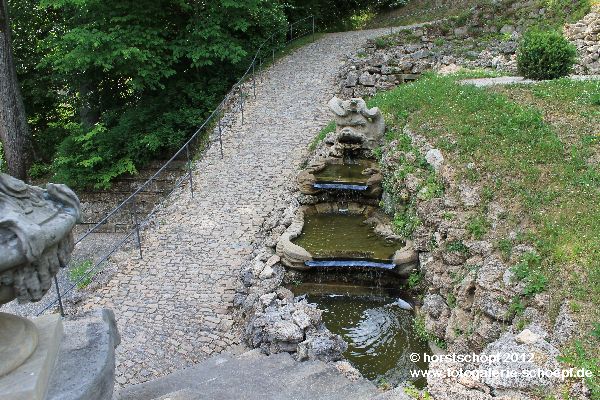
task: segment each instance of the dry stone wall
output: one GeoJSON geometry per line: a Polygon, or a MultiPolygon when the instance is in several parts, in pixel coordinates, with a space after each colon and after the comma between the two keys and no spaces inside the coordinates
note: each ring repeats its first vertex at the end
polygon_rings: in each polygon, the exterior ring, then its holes
{"type": "Polygon", "coordinates": [[[579,61],[575,68],[575,72],[579,74],[600,74],[600,5],[596,5],[589,14],[588,14],[581,20],[576,23],[565,26],[565,34],[568,39],[576,45],[579,56],[579,61]]]}

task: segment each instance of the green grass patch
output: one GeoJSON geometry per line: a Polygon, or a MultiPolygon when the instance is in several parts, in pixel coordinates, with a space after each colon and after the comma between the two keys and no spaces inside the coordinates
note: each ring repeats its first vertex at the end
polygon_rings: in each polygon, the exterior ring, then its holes
{"type": "Polygon", "coordinates": [[[406,238],[410,238],[412,234],[417,227],[421,225],[421,221],[417,215],[415,209],[409,206],[403,211],[396,212],[393,221],[393,225],[396,232],[400,235],[406,238]]]}
{"type": "Polygon", "coordinates": [[[85,260],[75,264],[74,266],[70,268],[68,272],[69,278],[73,283],[77,282],[77,288],[81,289],[87,287],[91,282],[93,275],[89,274],[94,265],[91,260],[85,260]]]}
{"type": "Polygon", "coordinates": [[[309,149],[310,151],[314,151],[319,144],[323,141],[328,134],[334,132],[336,128],[336,125],[334,121],[331,121],[322,129],[321,130],[309,145],[309,149]]]}
{"type": "MultiPolygon", "coordinates": [[[[600,151],[600,110],[596,100],[600,93],[600,81],[573,81],[564,79],[528,86],[485,89],[456,83],[457,78],[425,74],[420,80],[377,95],[369,103],[380,108],[394,131],[401,131],[406,126],[434,143],[448,143],[444,155],[460,177],[466,177],[468,164],[476,165],[478,185],[493,187],[494,200],[510,205],[509,214],[516,216],[503,222],[520,233],[518,242],[534,245],[538,258],[529,255],[514,268],[514,273],[526,282],[526,297],[545,291],[551,295],[551,309],[556,309],[566,299],[576,300],[582,304],[582,311],[577,316],[583,330],[591,331],[591,324],[600,320],[600,168],[596,160],[600,151]]],[[[482,233],[481,221],[471,224],[470,230],[473,235],[482,233]]],[[[512,251],[511,242],[500,242],[507,259],[512,251]]],[[[582,337],[582,345],[588,352],[597,345],[582,337]]]]}
{"type": "Polygon", "coordinates": [[[458,240],[453,240],[455,241],[451,241],[446,244],[446,250],[449,252],[454,253],[458,253],[462,254],[467,255],[469,254],[469,250],[468,248],[462,241],[458,240]]]}
{"type": "Polygon", "coordinates": [[[484,215],[477,215],[470,219],[466,227],[468,231],[474,239],[478,240],[482,239],[487,232],[490,226],[484,215]]]}

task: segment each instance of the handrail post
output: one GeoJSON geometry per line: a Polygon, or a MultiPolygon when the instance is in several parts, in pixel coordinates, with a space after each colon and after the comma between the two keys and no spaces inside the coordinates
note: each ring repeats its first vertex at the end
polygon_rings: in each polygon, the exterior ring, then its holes
{"type": "Polygon", "coordinates": [[[255,58],[252,63],[252,72],[253,90],[253,95],[256,100],[256,87],[255,70],[255,58]]]}
{"type": "Polygon", "coordinates": [[[290,42],[294,41],[293,40],[293,24],[290,24],[290,42]]]}
{"type": "Polygon", "coordinates": [[[313,14],[312,16],[312,41],[316,40],[315,39],[315,18],[313,14]]]}
{"type": "Polygon", "coordinates": [[[57,297],[59,305],[59,309],[61,317],[65,317],[65,314],[61,296],[58,282],[57,275],[55,275],[54,278],[55,285],[57,293],[57,297]]]}
{"type": "Polygon", "coordinates": [[[243,91],[241,86],[239,86],[240,100],[241,118],[241,123],[244,124],[244,113],[243,96],[243,91]]]}
{"type": "Polygon", "coordinates": [[[221,159],[223,159],[224,156],[223,151],[222,131],[221,120],[221,118],[219,118],[218,123],[219,136],[220,148],[221,159]]]}
{"type": "Polygon", "coordinates": [[[191,162],[189,149],[189,145],[186,145],[186,152],[188,168],[189,180],[191,198],[193,199],[194,197],[193,182],[191,162]]]}
{"type": "Polygon", "coordinates": [[[133,219],[134,225],[135,223],[136,235],[137,239],[140,258],[143,258],[142,248],[141,243],[141,239],[138,220],[137,213],[137,209],[135,199],[135,197],[136,196],[132,197],[132,203],[131,211],[133,219]]]}

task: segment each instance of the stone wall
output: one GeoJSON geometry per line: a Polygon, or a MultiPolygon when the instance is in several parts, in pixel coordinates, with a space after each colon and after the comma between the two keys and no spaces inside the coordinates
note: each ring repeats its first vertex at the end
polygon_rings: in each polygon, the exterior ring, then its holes
{"type": "MultiPolygon", "coordinates": [[[[452,354],[495,353],[526,353],[532,349],[544,356],[530,365],[524,366],[518,363],[491,366],[496,369],[542,368],[559,368],[556,359],[560,347],[574,332],[574,323],[569,313],[568,305],[564,304],[555,323],[551,323],[548,313],[550,297],[543,292],[532,297],[525,296],[525,284],[515,277],[511,267],[520,262],[525,254],[536,252],[531,246],[517,244],[508,257],[499,250],[496,242],[505,235],[503,217],[506,205],[485,198],[482,187],[459,178],[453,167],[446,162],[441,151],[432,147],[423,137],[405,129],[415,148],[435,170],[444,187],[444,193],[441,197],[431,198],[422,196],[422,175],[418,169],[409,168],[412,172],[404,175],[394,174],[402,163],[411,162],[415,157],[414,151],[401,151],[395,142],[390,142],[384,149],[381,168],[386,177],[385,184],[389,191],[384,196],[385,207],[389,212],[406,211],[405,204],[411,204],[420,222],[412,236],[420,261],[420,268],[426,288],[422,303],[418,313],[428,334],[446,346],[446,350],[452,354]],[[490,222],[490,230],[480,239],[474,239],[468,228],[468,222],[482,210],[486,210],[485,218],[490,222]],[[512,308],[514,299],[520,299],[523,308],[516,314],[512,308]]],[[[555,389],[559,382],[528,380],[520,375],[511,383],[481,379],[472,380],[450,377],[430,380],[428,390],[437,400],[460,398],[486,399],[499,398],[529,399],[538,386],[555,389]]],[[[439,364],[433,363],[430,371],[442,374],[449,369],[465,370],[489,367],[470,363],[439,364]]],[[[514,238],[517,233],[511,230],[507,236],[514,238]]]]}
{"type": "MultiPolygon", "coordinates": [[[[368,41],[366,46],[347,56],[338,75],[339,87],[338,91],[342,97],[354,97],[371,96],[380,91],[388,90],[404,82],[413,80],[426,71],[433,70],[442,73],[456,72],[461,67],[472,69],[489,69],[513,75],[517,74],[516,54],[521,36],[528,26],[543,19],[546,12],[544,8],[538,8],[530,1],[501,2],[471,8],[466,19],[448,19],[405,30],[380,38],[368,41]]],[[[579,57],[573,71],[576,74],[600,74],[600,4],[587,16],[577,23],[565,26],[565,35],[578,47],[579,57]]]]}
{"type": "Polygon", "coordinates": [[[371,96],[380,91],[388,90],[402,83],[415,80],[421,73],[432,70],[444,72],[455,72],[459,67],[472,68],[487,68],[514,74],[516,73],[516,56],[517,42],[520,36],[514,27],[506,25],[501,28],[508,36],[503,40],[494,39],[482,45],[476,38],[468,36],[471,28],[440,22],[417,28],[402,31],[391,36],[368,41],[366,46],[352,54],[348,55],[338,75],[340,95],[345,98],[352,97],[371,96]]]}
{"type": "Polygon", "coordinates": [[[600,5],[596,5],[589,14],[588,14],[581,20],[573,24],[566,25],[564,30],[567,38],[576,45],[578,51],[579,61],[575,68],[575,72],[579,74],[600,74],[600,5]]]}

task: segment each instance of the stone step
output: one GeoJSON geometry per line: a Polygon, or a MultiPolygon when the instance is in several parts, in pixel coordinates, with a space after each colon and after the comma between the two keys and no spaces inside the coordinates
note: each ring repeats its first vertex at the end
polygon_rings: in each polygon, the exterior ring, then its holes
{"type": "Polygon", "coordinates": [[[122,390],[115,396],[119,400],[231,400],[351,400],[371,399],[380,393],[373,384],[366,380],[351,382],[332,366],[319,361],[297,362],[287,353],[265,356],[256,351],[250,351],[237,357],[227,354],[216,356],[194,366],[153,381],[129,387],[122,390]]]}

